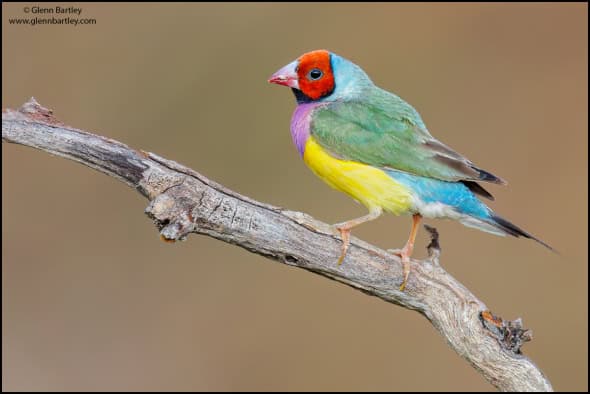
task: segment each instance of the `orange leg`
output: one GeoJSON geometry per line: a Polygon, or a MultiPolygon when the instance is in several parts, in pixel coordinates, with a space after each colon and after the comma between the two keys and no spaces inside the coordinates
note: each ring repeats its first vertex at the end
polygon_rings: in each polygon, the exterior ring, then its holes
{"type": "Polygon", "coordinates": [[[400,287],[400,291],[403,291],[405,289],[410,272],[410,258],[412,254],[417,233],[419,224],[422,218],[421,214],[414,214],[413,219],[412,228],[408,239],[404,247],[400,250],[391,250],[391,252],[401,257],[403,266],[404,279],[400,287]]]}
{"type": "Polygon", "coordinates": [[[338,260],[338,266],[342,263],[347,253],[350,243],[350,235],[352,228],[353,228],[361,224],[375,219],[379,217],[382,213],[382,208],[370,209],[369,214],[359,218],[354,219],[344,222],[333,225],[340,233],[342,239],[341,254],[338,260]]]}

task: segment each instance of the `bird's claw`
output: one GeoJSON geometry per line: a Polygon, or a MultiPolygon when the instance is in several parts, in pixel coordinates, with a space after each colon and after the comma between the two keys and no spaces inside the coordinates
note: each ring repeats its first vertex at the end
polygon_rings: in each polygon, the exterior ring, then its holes
{"type": "Polygon", "coordinates": [[[339,225],[333,225],[340,234],[342,239],[341,254],[337,262],[338,265],[341,265],[347,253],[348,247],[349,247],[350,229],[344,226],[340,227],[339,225]]]}
{"type": "Polygon", "coordinates": [[[410,262],[410,258],[408,252],[406,248],[400,249],[387,249],[388,252],[398,256],[401,260],[403,271],[403,280],[399,288],[400,291],[404,291],[408,280],[411,268],[410,262]]]}
{"type": "Polygon", "coordinates": [[[409,258],[402,258],[402,263],[404,278],[399,288],[399,290],[403,292],[404,291],[407,284],[411,268],[410,262],[409,258]]]}

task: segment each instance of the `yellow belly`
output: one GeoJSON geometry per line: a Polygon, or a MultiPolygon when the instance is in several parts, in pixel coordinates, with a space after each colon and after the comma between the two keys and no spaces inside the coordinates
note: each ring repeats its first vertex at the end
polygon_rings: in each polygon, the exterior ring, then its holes
{"type": "Polygon", "coordinates": [[[380,207],[387,211],[397,215],[408,212],[412,204],[412,198],[409,190],[378,168],[356,162],[336,159],[323,150],[310,136],[306,143],[303,158],[305,162],[315,174],[332,187],[347,194],[370,209],[380,207]]]}

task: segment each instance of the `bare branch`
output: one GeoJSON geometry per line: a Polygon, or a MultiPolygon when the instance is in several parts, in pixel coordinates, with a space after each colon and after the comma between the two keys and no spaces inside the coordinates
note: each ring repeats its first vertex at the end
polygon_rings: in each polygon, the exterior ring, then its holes
{"type": "Polygon", "coordinates": [[[531,360],[521,354],[520,346],[533,337],[530,331],[522,329],[520,320],[505,322],[493,315],[482,302],[443,269],[438,262],[440,252],[437,232],[431,230],[433,240],[429,246],[429,260],[413,261],[411,274],[405,292],[398,291],[403,275],[400,259],[354,237],[344,264],[336,265],[340,250],[340,239],[332,227],[307,215],[258,202],[234,192],[179,164],[150,153],[136,150],[116,141],[67,126],[55,119],[51,112],[32,99],[17,110],[4,110],[2,116],[2,141],[26,145],[79,162],[116,178],[133,187],[151,201],[145,212],[155,222],[163,239],[170,241],[182,240],[190,233],[204,234],[236,245],[279,262],[305,269],[343,283],[394,304],[420,312],[429,320],[451,347],[497,388],[504,391],[553,391],[549,381],[531,360]]]}

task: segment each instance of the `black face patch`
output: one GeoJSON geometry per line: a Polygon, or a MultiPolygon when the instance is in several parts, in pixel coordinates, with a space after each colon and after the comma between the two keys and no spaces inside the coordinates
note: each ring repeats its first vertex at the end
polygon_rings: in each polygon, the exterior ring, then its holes
{"type": "Polygon", "coordinates": [[[300,90],[295,88],[291,88],[292,91],[295,96],[296,100],[298,104],[307,103],[315,101],[313,99],[306,95],[300,90]]]}

